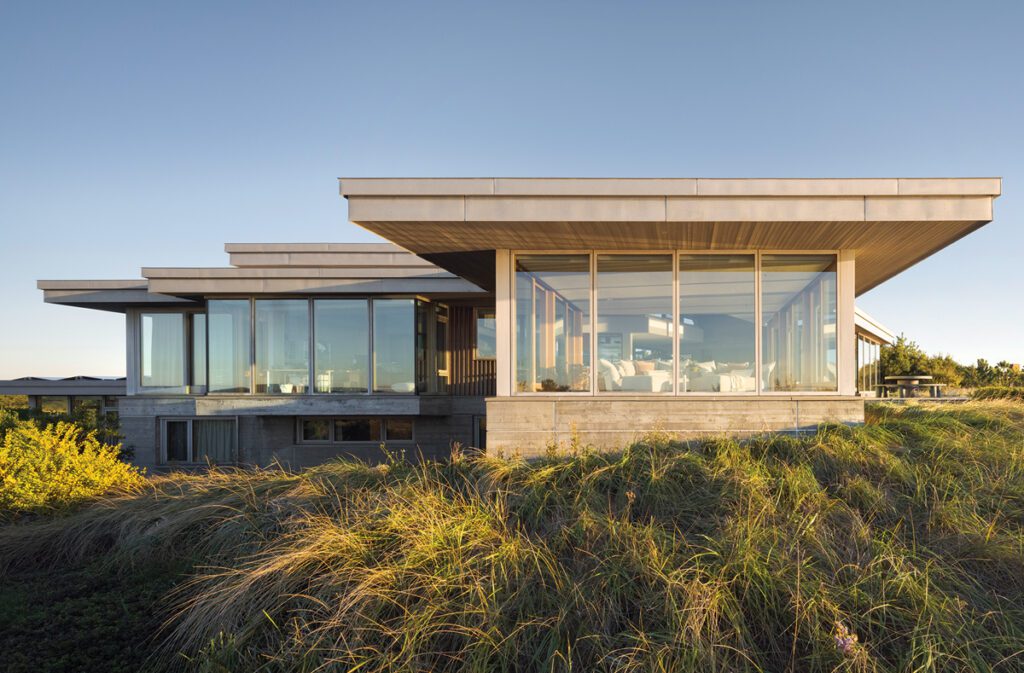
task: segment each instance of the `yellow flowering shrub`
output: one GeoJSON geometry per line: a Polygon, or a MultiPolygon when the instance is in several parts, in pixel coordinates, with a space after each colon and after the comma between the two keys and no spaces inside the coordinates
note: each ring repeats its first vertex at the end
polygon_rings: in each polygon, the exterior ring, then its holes
{"type": "Polygon", "coordinates": [[[0,510],[19,511],[62,508],[86,498],[117,489],[135,489],[144,483],[143,472],[118,459],[119,446],[101,443],[95,431],[85,431],[75,423],[61,422],[41,427],[30,421],[20,421],[8,429],[0,450],[0,510]]]}

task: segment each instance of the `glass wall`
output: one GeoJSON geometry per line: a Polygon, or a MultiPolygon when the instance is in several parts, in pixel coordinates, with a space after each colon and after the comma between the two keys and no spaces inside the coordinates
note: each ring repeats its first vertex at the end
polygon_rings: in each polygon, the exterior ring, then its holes
{"type": "Polygon", "coordinates": [[[673,284],[672,255],[602,255],[597,255],[596,298],[597,369],[597,388],[599,392],[655,393],[672,392],[674,322],[673,317],[673,284]]]}
{"type": "Polygon", "coordinates": [[[585,255],[522,255],[516,257],[515,273],[516,277],[516,390],[528,392],[578,392],[590,390],[590,256],[585,255]]]}
{"type": "Polygon", "coordinates": [[[414,393],[416,389],[416,320],[415,301],[411,299],[376,299],[372,302],[373,311],[374,392],[403,393],[414,393]]]}
{"type": "Polygon", "coordinates": [[[763,391],[837,391],[837,267],[835,255],[766,255],[761,257],[762,309],[762,369],[763,391]]]}
{"type": "Polygon", "coordinates": [[[838,392],[838,259],[836,254],[735,252],[671,253],[610,253],[597,251],[589,254],[527,253],[514,255],[513,301],[514,393],[575,392],[616,393],[669,393],[756,394],[760,392],[838,392]],[[591,351],[591,322],[597,340],[591,351]],[[591,291],[595,304],[591,318],[591,291]]]}
{"type": "Polygon", "coordinates": [[[272,299],[255,301],[255,316],[256,372],[255,393],[260,394],[305,394],[309,389],[309,300],[272,299]]]}
{"type": "Polygon", "coordinates": [[[877,393],[877,385],[881,383],[880,370],[880,344],[858,334],[857,340],[858,350],[857,356],[858,370],[858,389],[861,393],[872,395],[877,393]]]}
{"type": "Polygon", "coordinates": [[[141,318],[141,347],[140,386],[147,387],[179,388],[185,386],[185,344],[184,315],[180,313],[142,313],[141,318]]]}
{"type": "Polygon", "coordinates": [[[755,256],[751,254],[682,254],[679,259],[680,310],[679,323],[680,392],[756,393],[755,361],[756,357],[756,323],[755,256]]]}
{"type": "Polygon", "coordinates": [[[316,383],[315,393],[365,393],[369,389],[369,339],[370,332],[368,303],[366,299],[332,299],[328,300],[314,300],[315,379],[316,383]]]}
{"type": "Polygon", "coordinates": [[[479,359],[495,359],[497,347],[496,332],[496,310],[491,308],[475,308],[474,312],[475,334],[475,345],[474,358],[479,359]]]}
{"type": "Polygon", "coordinates": [[[209,300],[207,313],[208,327],[209,380],[208,391],[214,393],[248,393],[250,389],[251,334],[250,329],[250,303],[248,299],[231,299],[229,300],[209,300]]]}

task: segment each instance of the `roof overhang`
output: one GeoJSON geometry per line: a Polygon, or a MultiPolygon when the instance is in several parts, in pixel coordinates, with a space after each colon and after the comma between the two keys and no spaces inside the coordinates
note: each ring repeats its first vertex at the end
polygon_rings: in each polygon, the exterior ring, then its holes
{"type": "Polygon", "coordinates": [[[44,301],[47,303],[124,313],[127,308],[146,307],[170,307],[195,305],[195,302],[179,297],[151,292],[147,280],[37,280],[37,288],[44,291],[44,301]]]}
{"type": "Polygon", "coordinates": [[[341,178],[340,191],[349,201],[349,220],[450,271],[493,290],[493,250],[609,249],[626,250],[688,249],[693,250],[760,249],[787,250],[853,249],[857,257],[856,293],[860,295],[992,220],[994,200],[1001,192],[1000,178],[756,179],[396,178],[341,178]]]}
{"type": "Polygon", "coordinates": [[[865,334],[884,345],[890,345],[895,342],[896,336],[890,329],[883,325],[858,307],[855,307],[855,330],[859,333],[865,334]]]}

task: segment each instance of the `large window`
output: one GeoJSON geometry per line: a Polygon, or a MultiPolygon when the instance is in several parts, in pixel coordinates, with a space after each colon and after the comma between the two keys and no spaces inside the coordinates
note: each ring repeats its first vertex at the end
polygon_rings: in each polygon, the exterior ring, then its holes
{"type": "Polygon", "coordinates": [[[590,390],[590,255],[523,255],[516,258],[515,306],[516,320],[516,390],[527,392],[578,392],[590,390]]]}
{"type": "Polygon", "coordinates": [[[309,380],[309,329],[308,300],[274,299],[270,300],[255,300],[256,381],[255,392],[259,394],[302,394],[308,392],[309,380]]]}
{"type": "Polygon", "coordinates": [[[416,321],[415,302],[411,299],[381,299],[373,301],[374,392],[403,393],[414,393],[416,389],[416,321]]]}
{"type": "Polygon", "coordinates": [[[410,442],[414,440],[414,422],[412,418],[346,417],[309,417],[298,419],[298,443],[315,444],[340,443],[365,443],[410,442]]]}
{"type": "Polygon", "coordinates": [[[237,461],[237,438],[235,419],[195,418],[167,419],[162,421],[162,440],[161,463],[231,463],[237,461]]]}
{"type": "Polygon", "coordinates": [[[180,313],[142,313],[141,318],[141,378],[140,383],[141,387],[180,388],[185,385],[185,344],[184,315],[180,313]]]}
{"type": "Polygon", "coordinates": [[[597,256],[596,296],[597,372],[597,391],[602,392],[657,393],[673,392],[673,267],[672,255],[602,255],[597,256]]]}
{"type": "Polygon", "coordinates": [[[250,303],[248,299],[210,300],[208,304],[208,332],[209,376],[208,391],[214,393],[250,393],[251,358],[250,303]]]}
{"type": "Polygon", "coordinates": [[[756,357],[755,278],[755,256],[750,254],[682,254],[679,259],[679,330],[680,392],[750,393],[756,391],[755,361],[756,357]]]}
{"type": "Polygon", "coordinates": [[[316,383],[315,393],[364,393],[368,391],[369,381],[369,336],[370,332],[368,303],[366,299],[314,300],[315,379],[316,383]]]}
{"type": "Polygon", "coordinates": [[[762,369],[763,391],[837,391],[837,267],[835,255],[766,255],[761,259],[762,307],[762,369]]]}
{"type": "Polygon", "coordinates": [[[615,253],[597,251],[589,253],[522,253],[513,256],[513,384],[516,393],[591,392],[598,394],[742,394],[838,391],[838,259],[836,254],[735,252],[615,253]]]}

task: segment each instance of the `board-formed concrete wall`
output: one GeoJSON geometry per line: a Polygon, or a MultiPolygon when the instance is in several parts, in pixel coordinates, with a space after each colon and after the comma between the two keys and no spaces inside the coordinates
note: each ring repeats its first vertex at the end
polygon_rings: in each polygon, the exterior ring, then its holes
{"type": "Polygon", "coordinates": [[[443,458],[450,454],[453,444],[472,446],[474,442],[474,419],[485,414],[483,397],[447,396],[435,399],[417,396],[377,398],[366,397],[360,400],[321,398],[299,401],[298,406],[288,406],[290,401],[255,397],[240,397],[128,396],[121,401],[120,422],[124,446],[132,451],[134,464],[153,470],[160,470],[160,420],[167,418],[236,418],[238,425],[238,459],[240,464],[265,466],[277,463],[295,469],[316,465],[338,457],[349,457],[375,462],[386,460],[387,455],[378,442],[321,445],[297,443],[296,418],[302,416],[399,416],[414,418],[416,439],[411,442],[387,442],[386,450],[412,460],[443,458]],[[433,407],[442,413],[422,414],[433,407]]]}
{"type": "Polygon", "coordinates": [[[824,422],[861,423],[864,419],[864,400],[857,397],[822,396],[720,397],[702,399],[631,396],[597,397],[590,396],[577,398],[562,396],[522,396],[487,398],[488,454],[497,455],[530,457],[543,454],[550,447],[568,448],[573,441],[607,450],[620,449],[649,431],[664,431],[683,440],[712,435],[747,436],[770,431],[788,431],[809,430],[824,422]]]}

